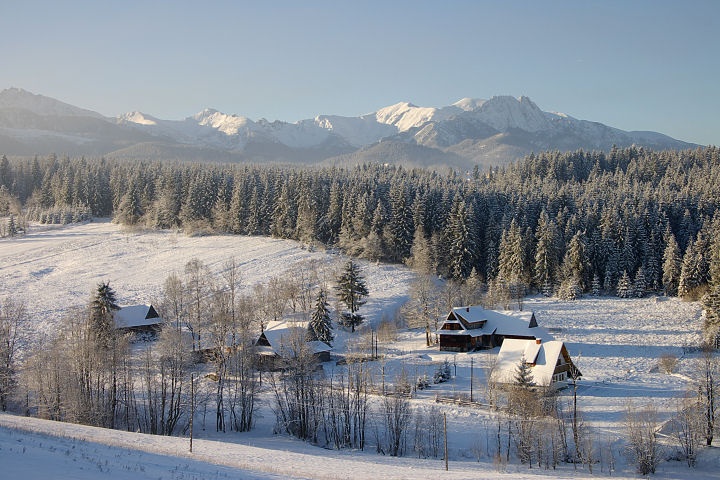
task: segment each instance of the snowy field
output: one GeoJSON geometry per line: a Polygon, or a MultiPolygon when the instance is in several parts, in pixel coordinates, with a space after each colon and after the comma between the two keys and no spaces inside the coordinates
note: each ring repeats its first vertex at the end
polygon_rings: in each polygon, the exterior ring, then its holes
{"type": "MultiPolygon", "coordinates": [[[[403,370],[409,379],[432,374],[447,359],[454,379],[417,393],[411,403],[415,410],[447,412],[450,471],[445,473],[442,460],[414,458],[411,450],[403,459],[378,455],[372,448],[364,452],[327,450],[272,433],[274,418],[268,398],[261,401],[256,428],[252,432],[219,434],[199,428],[193,454],[188,453],[188,439],[160,437],[0,415],[0,478],[154,478],[158,479],[289,478],[538,478],[596,478],[611,474],[564,465],[559,471],[547,471],[516,464],[498,467],[486,453],[493,424],[492,412],[483,406],[485,370],[496,351],[455,354],[425,347],[424,331],[400,331],[395,342],[380,344],[381,361],[369,362],[376,384],[393,381],[403,370]],[[469,396],[472,382],[475,407],[436,403],[436,397],[469,396]]],[[[85,305],[98,282],[110,280],[122,304],[147,303],[158,299],[164,279],[173,271],[182,274],[186,261],[197,257],[217,273],[231,256],[240,266],[246,288],[303,265],[310,258],[331,265],[343,264],[342,255],[308,251],[295,242],[264,238],[230,236],[190,237],[171,232],[126,232],[108,221],[88,224],[37,228],[26,237],[0,240],[0,300],[10,296],[26,300],[30,321],[25,327],[30,342],[53,332],[69,309],[85,305]]],[[[614,478],[636,478],[619,449],[626,403],[657,405],[663,419],[671,416],[677,398],[687,390],[696,354],[684,347],[697,345],[701,323],[699,304],[658,297],[629,300],[587,297],[571,303],[533,296],[522,307],[535,312],[539,324],[565,343],[583,374],[578,403],[585,423],[591,427],[597,445],[616,449],[614,478]],[[665,353],[679,358],[677,373],[667,374],[658,370],[658,359],[665,353]]],[[[413,274],[403,267],[361,263],[371,295],[363,312],[372,326],[391,316],[406,299],[413,274]]],[[[678,461],[662,462],[655,478],[720,478],[720,456],[714,448],[704,451],[694,472],[678,461]]],[[[342,352],[355,343],[357,336],[337,330],[336,350],[342,352]]],[[[325,364],[328,375],[340,368],[325,364]]],[[[570,398],[567,389],[560,401],[567,404],[570,398]]]]}
{"type": "MultiPolygon", "coordinates": [[[[309,251],[296,242],[263,237],[223,236],[188,237],[180,233],[165,231],[134,232],[125,230],[117,225],[107,221],[70,225],[34,226],[26,237],[0,239],[0,299],[11,297],[25,301],[31,321],[26,333],[32,340],[41,335],[51,335],[71,309],[86,306],[98,284],[107,280],[115,291],[120,305],[145,304],[156,302],[160,297],[164,281],[174,271],[182,277],[186,262],[195,258],[201,260],[213,273],[220,274],[227,261],[233,258],[240,269],[244,288],[251,289],[253,285],[267,282],[273,277],[282,276],[312,260],[322,263],[326,271],[331,272],[348,260],[340,255],[309,251]]],[[[408,285],[414,274],[405,268],[371,263],[360,263],[371,295],[362,313],[372,322],[379,321],[383,315],[392,315],[407,298],[408,285]]]]}

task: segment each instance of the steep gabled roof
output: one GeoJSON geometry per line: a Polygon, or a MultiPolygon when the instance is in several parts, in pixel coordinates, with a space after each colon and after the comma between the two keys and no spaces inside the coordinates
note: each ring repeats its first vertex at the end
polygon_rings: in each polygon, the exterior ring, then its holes
{"type": "Polygon", "coordinates": [[[114,312],[113,316],[115,327],[119,329],[158,325],[163,323],[163,319],[158,314],[152,305],[135,305],[123,307],[114,312]]]}
{"type": "Polygon", "coordinates": [[[438,333],[445,335],[469,335],[475,337],[493,334],[507,336],[541,338],[546,341],[554,338],[543,328],[538,326],[533,312],[520,312],[487,310],[479,306],[454,307],[443,324],[461,324],[462,330],[439,330],[438,333]],[[476,328],[472,328],[473,325],[480,325],[476,328]]]}
{"type": "Polygon", "coordinates": [[[494,381],[501,383],[513,383],[519,363],[524,359],[525,363],[530,364],[534,383],[540,386],[549,386],[552,382],[552,378],[559,359],[561,364],[568,363],[569,356],[563,342],[554,340],[539,343],[535,340],[517,339],[505,339],[500,349],[492,376],[494,381]]]}
{"type": "MultiPolygon", "coordinates": [[[[282,320],[282,321],[270,321],[267,326],[256,343],[260,346],[259,353],[274,354],[282,356],[283,346],[290,344],[292,337],[300,334],[304,338],[308,331],[309,322],[305,321],[292,321],[282,320]],[[267,343],[263,349],[263,338],[267,343]]],[[[329,352],[332,348],[324,342],[315,340],[306,342],[313,353],[329,352]]]]}

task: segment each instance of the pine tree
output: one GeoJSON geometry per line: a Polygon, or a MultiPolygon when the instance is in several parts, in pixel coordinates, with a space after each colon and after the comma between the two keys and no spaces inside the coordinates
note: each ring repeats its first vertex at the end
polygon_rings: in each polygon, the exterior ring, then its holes
{"type": "Polygon", "coordinates": [[[645,296],[647,289],[647,282],[645,274],[645,269],[641,266],[636,273],[635,278],[633,284],[633,292],[635,297],[641,298],[645,296]]]}
{"type": "Polygon", "coordinates": [[[617,296],[621,298],[630,298],[633,294],[632,282],[627,272],[628,271],[624,271],[622,276],[618,282],[617,291],[617,296]]]}
{"type": "Polygon", "coordinates": [[[544,295],[549,297],[552,293],[553,285],[555,284],[558,266],[557,228],[554,222],[550,220],[545,209],[541,213],[535,235],[537,241],[535,257],[534,282],[544,295]]]}
{"type": "Polygon", "coordinates": [[[351,331],[354,332],[356,326],[360,324],[364,319],[363,315],[356,314],[360,307],[366,303],[365,299],[369,294],[363,277],[361,276],[359,266],[351,260],[347,262],[342,274],[337,280],[337,292],[339,300],[344,303],[349,311],[342,314],[342,325],[351,327],[351,331]]]}
{"type": "Polygon", "coordinates": [[[331,343],[334,337],[332,333],[332,324],[329,310],[329,306],[326,299],[325,291],[321,289],[318,294],[316,302],[315,309],[312,313],[311,317],[310,326],[316,339],[329,344],[331,343]]]}
{"type": "Polygon", "coordinates": [[[388,247],[391,252],[391,258],[395,261],[402,261],[410,255],[410,251],[412,244],[414,228],[413,223],[413,213],[410,207],[405,185],[405,182],[398,181],[392,185],[389,195],[391,215],[389,219],[387,241],[388,247]]]}
{"type": "Polygon", "coordinates": [[[612,275],[609,269],[606,269],[606,270],[603,283],[603,288],[606,293],[606,294],[610,294],[615,291],[615,286],[614,284],[612,275]]]}
{"type": "Polygon", "coordinates": [[[704,309],[705,316],[703,330],[706,340],[711,344],[716,344],[718,337],[720,334],[720,284],[715,284],[710,289],[702,298],[702,302],[704,309]]]}
{"type": "Polygon", "coordinates": [[[516,368],[514,378],[513,378],[515,386],[525,389],[531,389],[534,385],[534,380],[532,372],[531,367],[527,362],[524,354],[516,368]]]}
{"type": "Polygon", "coordinates": [[[472,269],[475,246],[472,233],[471,216],[468,211],[465,202],[458,196],[454,202],[452,208],[448,221],[448,225],[446,231],[446,235],[449,275],[455,279],[461,279],[466,277],[472,269]]]}
{"type": "Polygon", "coordinates": [[[568,249],[564,258],[562,269],[563,275],[566,280],[574,277],[574,282],[578,284],[581,292],[585,290],[587,284],[585,278],[587,273],[588,265],[587,257],[585,251],[584,235],[579,230],[572,238],[569,244],[568,249]]]}
{"type": "Polygon", "coordinates": [[[423,226],[419,224],[415,231],[411,253],[407,263],[412,268],[419,273],[424,274],[432,274],[436,271],[432,255],[432,251],[429,241],[425,238],[423,226]]]}
{"type": "Polygon", "coordinates": [[[14,215],[11,214],[9,218],[8,225],[8,236],[13,237],[17,235],[17,228],[14,215]]]}
{"type": "Polygon", "coordinates": [[[663,257],[663,272],[662,279],[663,285],[666,295],[674,296],[678,294],[678,289],[681,270],[682,261],[678,244],[668,226],[665,236],[666,246],[663,257]]]}
{"type": "MultiPolygon", "coordinates": [[[[710,287],[709,291],[703,296],[702,301],[705,312],[705,317],[703,329],[707,342],[716,346],[720,337],[720,236],[715,235],[710,243],[710,251],[708,255],[709,259],[710,287]]],[[[720,214],[716,214],[711,226],[716,233],[720,227],[720,214]]]]}
{"type": "Polygon", "coordinates": [[[114,323],[113,316],[114,312],[120,309],[116,302],[116,294],[108,282],[103,282],[98,285],[90,303],[90,321],[91,331],[94,333],[100,344],[106,347],[109,346],[109,340],[114,330],[114,323]]]}
{"type": "Polygon", "coordinates": [[[700,281],[699,262],[698,255],[695,249],[695,242],[691,241],[689,244],[684,256],[683,256],[678,285],[678,296],[683,297],[687,297],[691,295],[696,288],[700,286],[700,281]]]}
{"type": "Polygon", "coordinates": [[[499,256],[499,269],[498,276],[510,284],[518,284],[524,282],[525,266],[523,262],[524,254],[524,247],[520,230],[513,218],[507,230],[503,232],[500,243],[499,256]]]}
{"type": "Polygon", "coordinates": [[[591,286],[591,292],[593,296],[600,296],[601,294],[602,287],[601,285],[600,278],[596,273],[593,277],[593,278],[591,286]]]}

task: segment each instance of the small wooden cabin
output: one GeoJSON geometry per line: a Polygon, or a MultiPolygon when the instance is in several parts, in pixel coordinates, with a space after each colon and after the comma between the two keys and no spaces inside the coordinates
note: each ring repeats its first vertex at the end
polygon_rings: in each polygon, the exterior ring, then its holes
{"type": "Polygon", "coordinates": [[[273,370],[281,368],[283,360],[297,354],[298,342],[303,342],[303,346],[309,350],[318,362],[325,362],[330,360],[330,352],[333,348],[326,343],[318,340],[311,340],[315,337],[311,332],[309,321],[301,321],[283,320],[270,322],[255,342],[255,349],[259,363],[264,369],[273,370]]]}
{"type": "Polygon", "coordinates": [[[134,305],[119,308],[121,309],[115,311],[113,316],[115,325],[115,329],[136,333],[156,333],[160,331],[164,322],[152,305],[134,305]]]}

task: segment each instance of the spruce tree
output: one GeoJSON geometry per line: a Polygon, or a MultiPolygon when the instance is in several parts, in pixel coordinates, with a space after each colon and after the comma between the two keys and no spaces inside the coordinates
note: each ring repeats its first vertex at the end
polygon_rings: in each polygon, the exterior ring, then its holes
{"type": "Polygon", "coordinates": [[[695,243],[691,241],[689,244],[684,256],[683,256],[678,285],[678,296],[683,297],[689,297],[698,286],[700,286],[700,273],[698,269],[699,265],[697,252],[695,250],[695,243]]]}
{"type": "Polygon", "coordinates": [[[554,222],[549,219],[547,212],[544,209],[541,213],[535,235],[537,242],[535,256],[534,280],[536,285],[545,296],[551,296],[554,283],[555,283],[558,267],[557,228],[554,222]]]}
{"type": "Polygon", "coordinates": [[[531,389],[534,385],[534,380],[530,365],[528,364],[524,355],[523,355],[521,359],[516,368],[514,378],[513,378],[515,386],[525,389],[531,389]]]}
{"type": "Polygon", "coordinates": [[[522,236],[519,227],[513,218],[507,230],[504,231],[501,237],[499,253],[499,269],[498,276],[510,284],[519,284],[524,282],[525,265],[523,261],[524,257],[524,248],[522,236]]]}
{"type": "Polygon", "coordinates": [[[356,326],[360,324],[364,319],[363,315],[356,314],[360,307],[366,303],[365,299],[369,294],[364,279],[361,275],[359,266],[350,259],[345,266],[344,271],[337,280],[337,295],[341,302],[344,303],[348,311],[342,314],[341,322],[345,327],[350,326],[353,333],[356,326]]]}
{"type": "Polygon", "coordinates": [[[311,316],[310,326],[316,339],[329,344],[331,343],[334,337],[332,333],[332,324],[329,310],[329,306],[326,299],[325,291],[321,289],[316,300],[315,308],[311,316]]]}
{"type": "Polygon", "coordinates": [[[666,247],[663,256],[663,271],[662,278],[663,286],[666,295],[674,296],[678,294],[678,290],[682,261],[678,244],[668,226],[665,236],[666,247]]]}
{"type": "Polygon", "coordinates": [[[575,233],[570,242],[565,256],[563,262],[562,271],[566,280],[572,278],[579,286],[581,292],[586,290],[586,277],[588,266],[588,262],[585,250],[584,234],[579,231],[575,233]]]}
{"type": "Polygon", "coordinates": [[[593,296],[599,296],[601,295],[601,291],[602,289],[600,279],[597,273],[593,276],[593,279],[591,285],[591,292],[593,296]]]}
{"type": "Polygon", "coordinates": [[[14,215],[11,214],[9,218],[8,225],[8,236],[13,237],[17,235],[17,228],[14,215]]]}
{"type": "Polygon", "coordinates": [[[635,278],[633,284],[633,292],[635,297],[641,298],[645,296],[647,288],[647,282],[645,274],[645,269],[641,266],[636,273],[635,278]]]}
{"type": "Polygon", "coordinates": [[[473,237],[471,224],[472,220],[464,201],[458,196],[454,202],[450,214],[445,234],[446,239],[449,274],[452,278],[459,280],[464,278],[469,274],[472,269],[475,244],[473,237]]]}
{"type": "Polygon", "coordinates": [[[632,282],[629,275],[628,275],[627,271],[624,271],[622,276],[618,282],[617,291],[617,296],[621,298],[629,298],[633,296],[633,291],[632,282]]]}
{"type": "Polygon", "coordinates": [[[114,312],[120,309],[116,302],[116,294],[108,282],[103,282],[98,285],[90,303],[90,326],[92,331],[102,346],[108,347],[110,343],[110,339],[114,329],[114,321],[113,316],[114,312]]]}

